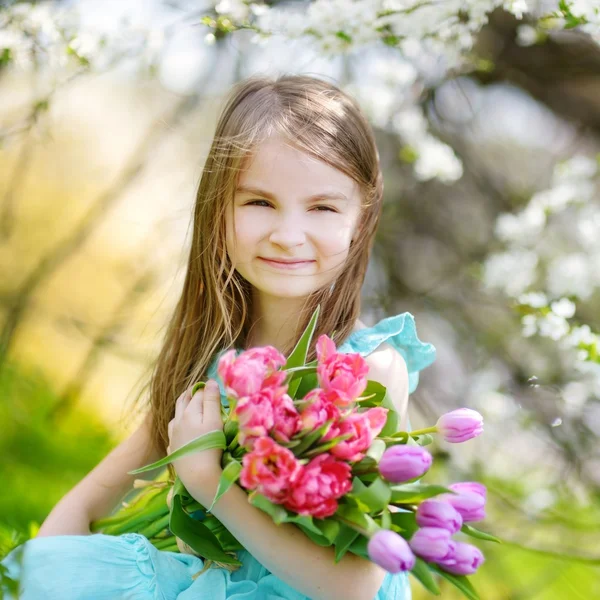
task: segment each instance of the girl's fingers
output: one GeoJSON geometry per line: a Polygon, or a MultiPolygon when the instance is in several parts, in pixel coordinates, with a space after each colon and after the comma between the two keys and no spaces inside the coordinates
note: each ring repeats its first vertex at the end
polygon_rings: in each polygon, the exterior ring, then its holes
{"type": "Polygon", "coordinates": [[[204,421],[207,422],[216,424],[222,424],[221,409],[221,399],[219,386],[216,381],[210,380],[205,387],[204,402],[204,421]]]}
{"type": "Polygon", "coordinates": [[[200,415],[203,422],[218,423],[222,423],[221,415],[220,392],[217,382],[213,380],[209,380],[206,384],[204,390],[199,390],[194,396],[189,404],[189,410],[200,415]]]}
{"type": "Polygon", "coordinates": [[[191,387],[183,392],[179,397],[176,402],[175,407],[175,418],[181,418],[184,410],[191,399],[191,387]]]}

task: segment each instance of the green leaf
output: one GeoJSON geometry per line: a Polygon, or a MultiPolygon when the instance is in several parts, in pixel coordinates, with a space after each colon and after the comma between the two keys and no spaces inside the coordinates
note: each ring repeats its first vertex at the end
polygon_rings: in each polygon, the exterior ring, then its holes
{"type": "Polygon", "coordinates": [[[428,568],[433,571],[439,574],[450,582],[466,596],[470,600],[480,600],[479,596],[469,580],[466,576],[455,575],[445,571],[434,564],[428,562],[428,568]]]}
{"type": "Polygon", "coordinates": [[[461,529],[462,532],[472,537],[487,541],[498,543],[502,543],[502,540],[492,535],[475,528],[469,525],[464,524],[461,529]]]}
{"type": "Polygon", "coordinates": [[[393,402],[389,396],[386,391],[386,393],[382,401],[381,406],[388,409],[386,423],[383,428],[379,436],[382,437],[386,437],[398,431],[399,421],[397,410],[393,402]]]}
{"type": "Polygon", "coordinates": [[[257,492],[253,492],[249,494],[249,500],[252,505],[262,510],[270,516],[277,525],[283,522],[287,516],[287,512],[284,507],[273,503],[263,495],[257,492]]]}
{"type": "Polygon", "coordinates": [[[328,518],[324,519],[316,519],[315,524],[321,532],[324,537],[329,541],[329,545],[333,544],[338,535],[341,528],[340,522],[332,518],[328,518]]]}
{"type": "Polygon", "coordinates": [[[391,499],[391,503],[409,504],[413,504],[432,497],[445,493],[455,493],[451,490],[440,485],[414,483],[404,484],[391,486],[392,495],[391,499]]]}
{"type": "Polygon", "coordinates": [[[335,563],[339,562],[346,553],[351,545],[360,534],[349,526],[342,523],[340,525],[340,530],[334,542],[335,552],[335,563]]]}
{"type": "Polygon", "coordinates": [[[323,547],[329,547],[331,544],[331,542],[321,534],[318,534],[308,529],[301,525],[299,525],[300,528],[306,536],[310,539],[316,544],[323,547]]]}
{"type": "Polygon", "coordinates": [[[357,555],[370,560],[367,548],[368,543],[368,539],[364,536],[359,534],[359,535],[352,543],[349,548],[349,551],[357,555]]]}
{"type": "Polygon", "coordinates": [[[381,527],[384,529],[391,529],[392,523],[390,510],[387,507],[383,509],[381,516],[381,527]]]}
{"type": "Polygon", "coordinates": [[[384,441],[380,439],[376,438],[372,443],[366,453],[366,456],[371,458],[378,463],[386,449],[386,445],[384,441]]]}
{"type": "Polygon", "coordinates": [[[307,375],[315,374],[317,369],[316,366],[316,362],[313,366],[312,362],[310,365],[307,365],[293,368],[288,370],[288,377],[287,381],[289,383],[299,378],[302,378],[307,375]]]}
{"type": "Polygon", "coordinates": [[[399,512],[392,512],[391,515],[392,524],[399,528],[403,537],[410,539],[414,533],[419,528],[416,522],[415,513],[408,511],[403,511],[399,512]]]}
{"type": "Polygon", "coordinates": [[[415,565],[410,572],[428,591],[435,595],[440,595],[440,590],[427,565],[423,560],[417,557],[416,560],[415,565]]]}
{"type": "Polygon", "coordinates": [[[303,452],[307,450],[315,443],[320,440],[323,435],[329,430],[333,421],[328,421],[315,430],[305,435],[305,437],[301,440],[299,444],[291,448],[290,448],[294,455],[297,457],[301,456],[303,452]]]}
{"type": "Polygon", "coordinates": [[[368,380],[367,385],[361,397],[371,397],[367,400],[360,402],[361,406],[380,406],[386,394],[386,388],[380,383],[376,381],[372,380],[368,380]]]}
{"type": "Polygon", "coordinates": [[[389,505],[392,494],[390,486],[379,477],[377,477],[370,485],[363,490],[357,493],[353,493],[353,496],[368,507],[369,512],[378,512],[389,505]]]}
{"type": "Polygon", "coordinates": [[[299,525],[308,530],[312,532],[316,535],[323,535],[321,530],[314,521],[313,517],[310,515],[299,515],[285,510],[286,516],[281,522],[285,522],[292,523],[299,525]]]}
{"type": "Polygon", "coordinates": [[[198,390],[206,388],[205,387],[205,382],[199,382],[195,384],[194,385],[192,389],[192,397],[198,390]]]}
{"type": "MultiPolygon", "coordinates": [[[[320,310],[320,304],[313,314],[307,327],[289,356],[284,367],[286,370],[297,367],[305,366],[308,350],[315,330],[318,317],[320,310]]],[[[300,380],[295,380],[288,388],[288,394],[293,397],[299,385],[300,380]]]]}
{"type": "Polygon", "coordinates": [[[226,449],[226,439],[223,431],[215,430],[202,435],[181,447],[171,454],[156,462],[138,469],[128,472],[129,475],[137,474],[153,470],[157,468],[162,467],[182,457],[192,453],[215,448],[226,449]]]}
{"type": "Polygon", "coordinates": [[[213,515],[209,515],[202,523],[217,537],[224,551],[234,551],[243,550],[244,547],[223,524],[213,515]]]}
{"type": "Polygon", "coordinates": [[[238,480],[242,467],[241,463],[234,459],[223,469],[219,482],[217,492],[213,501],[208,509],[209,512],[212,511],[213,506],[224,493],[238,480]]]}
{"type": "Polygon", "coordinates": [[[415,442],[420,446],[424,446],[429,445],[433,442],[434,438],[431,434],[424,434],[416,437],[415,442]]]}
{"type": "Polygon", "coordinates": [[[341,518],[341,522],[351,527],[355,525],[358,530],[362,530],[369,534],[373,534],[380,529],[376,522],[367,514],[364,511],[357,507],[345,504],[341,504],[338,508],[335,515],[341,518]]]}
{"type": "Polygon", "coordinates": [[[292,396],[294,399],[299,398],[304,398],[309,391],[318,387],[318,379],[316,373],[312,374],[308,374],[303,377],[302,378],[294,396],[292,396]]]}
{"type": "Polygon", "coordinates": [[[195,550],[203,558],[237,566],[243,565],[240,561],[225,552],[216,536],[202,523],[194,519],[183,510],[180,496],[174,495],[173,500],[169,528],[173,534],[181,539],[195,550]]]}

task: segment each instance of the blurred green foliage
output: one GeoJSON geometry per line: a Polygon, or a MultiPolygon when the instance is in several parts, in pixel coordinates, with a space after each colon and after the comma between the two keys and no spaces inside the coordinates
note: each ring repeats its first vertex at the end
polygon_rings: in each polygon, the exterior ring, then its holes
{"type": "Polygon", "coordinates": [[[0,537],[5,542],[0,544],[0,557],[5,549],[11,529],[29,538],[61,497],[90,471],[117,443],[115,437],[97,417],[76,407],[58,419],[52,418],[52,409],[58,400],[49,381],[40,374],[19,366],[9,364],[0,370],[0,422],[2,426],[0,433],[0,478],[4,492],[0,496],[0,537]]]}

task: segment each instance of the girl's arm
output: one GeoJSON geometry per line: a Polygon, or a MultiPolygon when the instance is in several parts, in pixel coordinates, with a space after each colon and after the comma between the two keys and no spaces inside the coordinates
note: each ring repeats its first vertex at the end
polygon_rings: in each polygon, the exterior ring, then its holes
{"type": "MultiPolygon", "coordinates": [[[[287,523],[276,525],[268,515],[248,502],[247,493],[238,486],[234,484],[214,505],[212,512],[253,556],[272,573],[302,594],[314,600],[373,600],[385,577],[385,571],[373,563],[356,555],[348,553],[338,563],[334,564],[334,548],[317,546],[295,526],[287,523]]],[[[217,482],[213,481],[210,485],[205,481],[195,489],[187,489],[200,503],[209,506],[217,488],[217,482]]]]}
{"type": "Polygon", "coordinates": [[[132,487],[135,477],[126,473],[165,456],[153,448],[150,435],[151,420],[149,414],[142,424],[132,435],[113,450],[87,475],[58,502],[39,529],[38,536],[71,535],[91,535],[90,523],[109,514],[132,487]]]}
{"type": "MultiPolygon", "coordinates": [[[[289,524],[276,525],[269,516],[249,503],[246,492],[235,484],[217,501],[212,512],[254,557],[272,573],[298,591],[314,600],[371,600],[376,596],[386,574],[384,570],[370,561],[349,553],[345,555],[339,563],[334,564],[334,548],[318,546],[302,533],[296,526],[289,524]]],[[[404,358],[390,345],[384,345],[367,357],[369,377],[385,385],[401,416],[401,428],[405,425],[408,400],[408,374],[404,358]]],[[[216,476],[195,485],[186,483],[187,490],[202,504],[209,506],[216,492],[217,480],[216,476]]]]}

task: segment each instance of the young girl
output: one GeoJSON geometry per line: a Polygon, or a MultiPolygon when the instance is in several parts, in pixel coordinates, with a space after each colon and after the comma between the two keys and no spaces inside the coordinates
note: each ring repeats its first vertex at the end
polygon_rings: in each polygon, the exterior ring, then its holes
{"type": "MultiPolygon", "coordinates": [[[[244,566],[234,572],[214,567],[193,578],[204,567],[201,559],[192,555],[157,551],[142,535],[90,535],[90,522],[108,515],[131,487],[134,478],[126,473],[156,460],[206,432],[222,428],[216,360],[225,349],[271,345],[288,355],[318,304],[322,309],[313,341],[322,333],[333,334],[340,352],[360,352],[370,365],[369,378],[383,382],[401,415],[401,428],[406,428],[408,395],[416,388],[419,370],[434,362],[435,348],[418,340],[412,315],[403,313],[366,328],[359,320],[361,289],[382,204],[382,177],[373,132],[354,101],[331,83],[305,76],[283,76],[276,80],[255,77],[238,84],[224,107],[200,183],[194,210],[194,229],[185,282],[150,384],[150,411],[141,427],[111,453],[58,503],[44,522],[37,537],[16,550],[3,562],[12,576],[21,578],[22,600],[116,599],[207,600],[372,600],[405,600],[411,597],[407,574],[389,575],[373,563],[350,553],[335,565],[333,549],[317,546],[292,524],[275,525],[269,516],[251,505],[241,487],[234,486],[214,505],[213,512],[246,548],[238,555],[244,566]],[[209,380],[205,389],[191,397],[190,387],[199,379],[209,380]]],[[[211,504],[220,474],[220,450],[210,450],[174,462],[174,468],[190,493],[203,505],[211,504]]],[[[314,342],[309,359],[315,357],[314,342]]]]}

